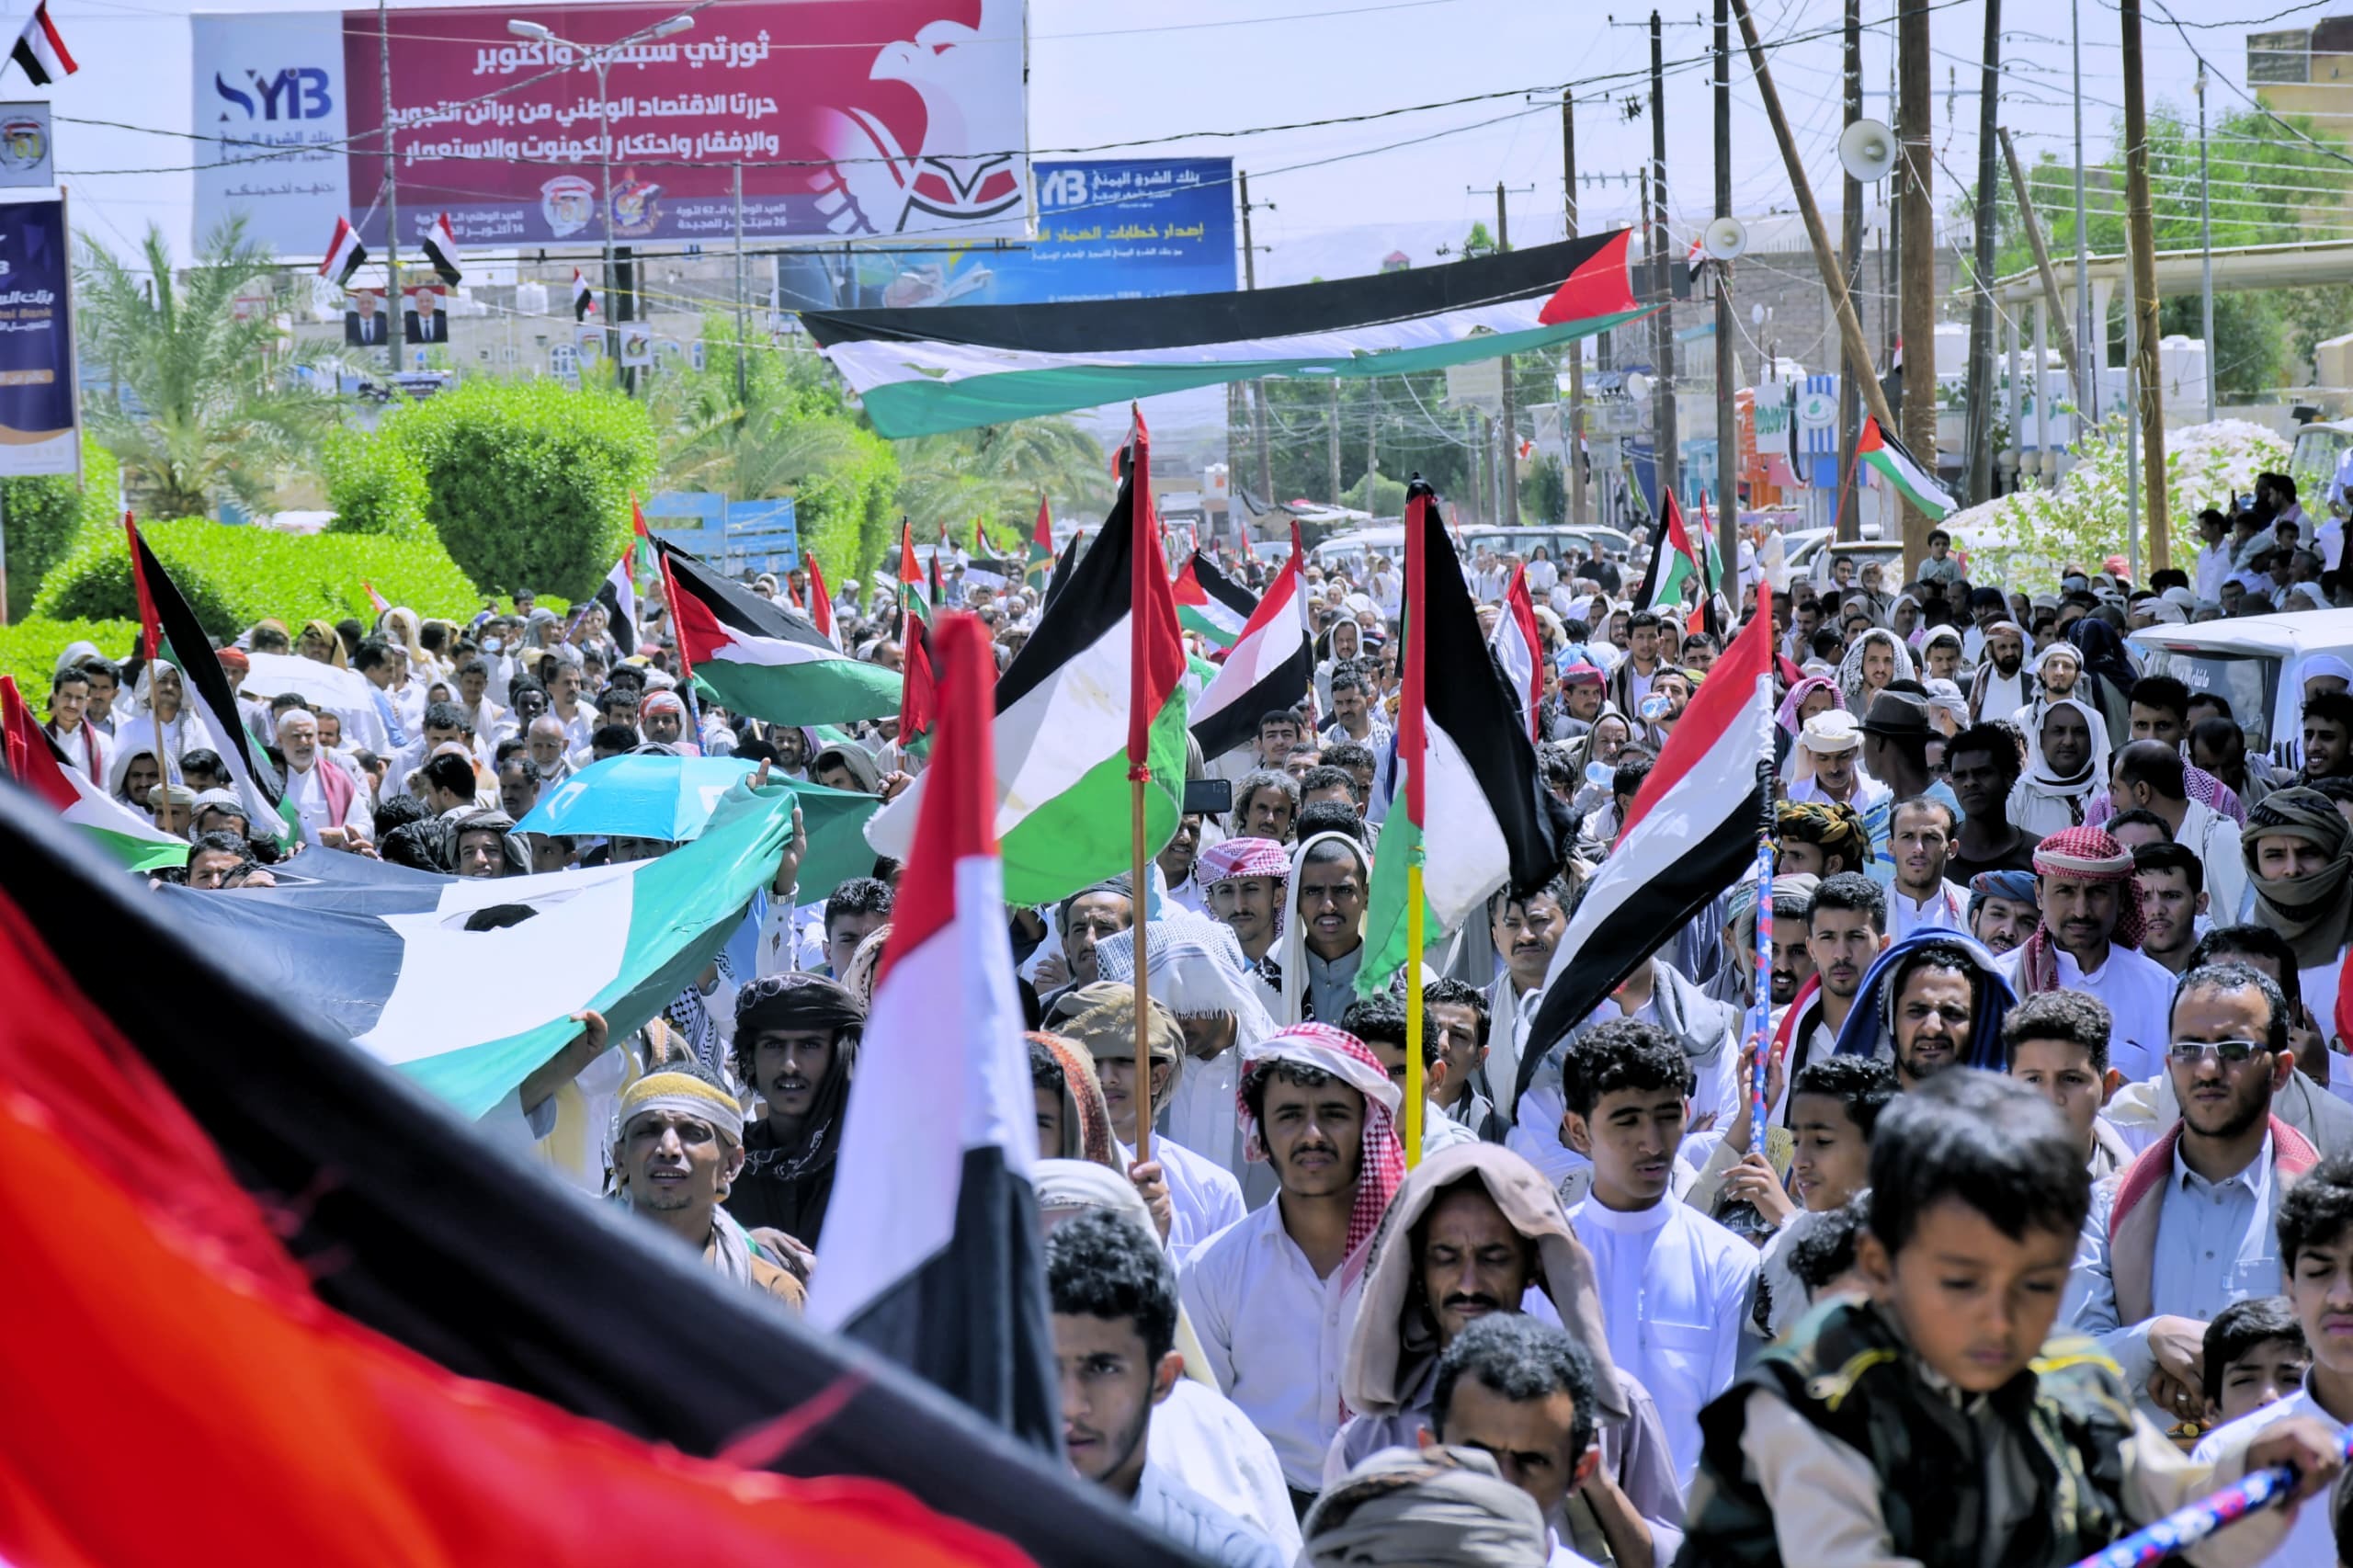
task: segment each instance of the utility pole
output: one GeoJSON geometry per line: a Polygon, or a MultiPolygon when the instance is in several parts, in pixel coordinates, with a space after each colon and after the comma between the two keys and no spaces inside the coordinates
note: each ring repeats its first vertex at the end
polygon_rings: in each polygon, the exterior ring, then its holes
{"type": "MultiPolygon", "coordinates": [[[[2057,335],[2059,348],[2071,389],[2081,387],[2077,349],[2029,183],[2007,128],[1998,132],[2021,213],[2021,219],[2038,269],[2045,297],[2043,318],[2057,335]]],[[[2035,404],[2039,423],[2048,415],[2047,400],[2044,396],[2039,349],[2035,373],[2035,404]]]]}
{"type": "Polygon", "coordinates": [[[2141,0],[2120,0],[2128,194],[2128,210],[2137,372],[2134,397],[2143,447],[2143,479],[2147,487],[2148,560],[2153,570],[2165,570],[2169,563],[2162,392],[2158,365],[2159,330],[2153,210],[2143,67],[2141,0]]]}
{"type": "MultiPolygon", "coordinates": [[[[1257,475],[1262,498],[1270,506],[1273,500],[1269,436],[1269,417],[1263,380],[1251,382],[1253,433],[1257,462],[1257,475]]],[[[1245,290],[1255,291],[1255,244],[1253,240],[1251,214],[1253,210],[1245,172],[1236,172],[1242,218],[1245,290]]]]}
{"type": "Polygon", "coordinates": [[[1651,184],[1652,222],[1651,268],[1658,308],[1654,320],[1655,365],[1654,469],[1660,494],[1659,515],[1663,520],[1665,493],[1680,490],[1680,458],[1676,416],[1676,369],[1669,246],[1666,226],[1663,38],[1661,17],[1654,9],[1650,18],[1653,153],[1651,184]]]}
{"type": "Polygon", "coordinates": [[[2000,0],[1984,0],[1984,29],[1980,98],[1981,118],[1975,199],[1970,350],[1967,381],[1968,502],[1977,505],[1993,498],[1995,475],[1993,369],[1995,325],[1991,284],[1994,273],[1998,182],[1996,166],[2000,38],[2000,0]]]}
{"type": "MultiPolygon", "coordinates": [[[[1836,504],[1839,540],[1850,542],[1859,540],[1859,517],[1855,495],[1854,450],[1859,432],[1861,402],[1859,381],[1872,375],[1873,368],[1869,359],[1858,359],[1842,340],[1838,437],[1840,486],[1836,504]]],[[[1864,237],[1863,184],[1849,174],[1842,181],[1841,265],[1849,297],[1860,282],[1864,237]]],[[[1846,0],[1844,10],[1844,126],[1852,126],[1863,117],[1860,0],[1846,0]]]]}
{"type": "MultiPolygon", "coordinates": [[[[1328,486],[1333,506],[1342,506],[1342,483],[1340,426],[1341,407],[1339,378],[1335,376],[1328,379],[1327,457],[1328,468],[1328,486]]],[[[1370,498],[1368,491],[1368,512],[1370,498]]]]}
{"type": "MultiPolygon", "coordinates": [[[[1936,312],[1931,118],[1933,101],[1929,0],[1898,0],[1899,167],[1897,173],[1902,221],[1899,293],[1904,342],[1907,361],[1903,380],[1903,440],[1932,475],[1937,468],[1936,312]]],[[[1904,560],[1909,566],[1925,558],[1927,518],[1907,502],[1901,506],[1904,560]]]]}
{"type": "Polygon", "coordinates": [[[2214,342],[2212,256],[2206,105],[2207,73],[2201,58],[2195,86],[2199,108],[2201,256],[2201,328],[2205,358],[2205,417],[2210,424],[2217,418],[2218,365],[2214,342]]]}
{"type": "Polygon", "coordinates": [[[743,165],[739,159],[733,166],[735,294],[737,338],[735,377],[739,408],[748,404],[748,361],[749,352],[745,269],[743,165]]]}
{"type": "Polygon", "coordinates": [[[404,323],[397,260],[398,211],[391,55],[389,34],[388,0],[379,0],[380,44],[380,81],[383,112],[387,290],[385,339],[390,373],[396,377],[401,371],[404,323]]]}
{"type": "MultiPolygon", "coordinates": [[[[1513,358],[1507,354],[1500,358],[1501,404],[1499,422],[1502,445],[1496,456],[1497,492],[1495,521],[1506,526],[1517,526],[1520,520],[1517,493],[1517,462],[1516,403],[1513,358]]],[[[1506,187],[1499,180],[1495,187],[1496,209],[1496,255],[1509,250],[1506,187]]]]}
{"type": "Polygon", "coordinates": [[[2095,322],[2092,292],[2088,270],[2088,234],[2086,193],[2080,0],[2071,0],[2073,72],[2076,314],[2075,335],[2079,347],[2078,369],[2082,379],[2076,387],[2077,429],[2087,420],[2097,424],[2101,396],[2100,371],[2105,364],[2105,321],[2095,322]]]}
{"type": "MultiPolygon", "coordinates": [[[[1568,346],[1569,391],[1564,426],[1566,432],[1564,460],[1571,524],[1588,524],[1583,442],[1585,403],[1583,343],[1574,341],[1568,346]]],[[[1574,240],[1578,234],[1577,174],[1575,153],[1574,108],[1571,95],[1564,90],[1562,103],[1565,207],[1565,238],[1574,240]]]]}
{"type": "MultiPolygon", "coordinates": [[[[1735,377],[1729,261],[1715,261],[1715,325],[1716,489],[1719,558],[1730,579],[1718,585],[1736,616],[1743,597],[1738,578],[1740,515],[1737,483],[1738,439],[1733,382],[1735,377]]],[[[1715,217],[1724,220],[1732,215],[1731,138],[1732,119],[1729,0],[1715,0],[1712,40],[1715,72],[1713,112],[1715,217]]]]}

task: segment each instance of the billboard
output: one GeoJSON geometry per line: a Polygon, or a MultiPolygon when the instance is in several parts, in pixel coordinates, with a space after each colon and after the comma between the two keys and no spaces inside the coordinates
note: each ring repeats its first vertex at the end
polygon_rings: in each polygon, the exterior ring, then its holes
{"type": "Polygon", "coordinates": [[[70,233],[63,197],[0,204],[0,476],[76,473],[80,467],[71,290],[70,233]]]}
{"type": "MultiPolygon", "coordinates": [[[[765,238],[979,238],[1026,233],[1029,219],[1022,0],[733,0],[696,13],[691,28],[663,39],[626,41],[679,13],[676,5],[532,6],[525,15],[557,36],[553,42],[512,36],[513,7],[403,9],[389,14],[393,139],[404,251],[445,210],[461,246],[601,245],[608,236],[600,194],[610,162],[613,242],[719,240],[735,232],[734,169],[742,166],[745,233],[765,238]]],[[[349,213],[371,250],[382,245],[383,98],[378,12],[193,16],[195,132],[214,144],[196,184],[198,230],[241,212],[255,236],[290,255],[319,255],[338,214],[349,213]]]]}
{"type": "Polygon", "coordinates": [[[1230,291],[1238,286],[1232,160],[1176,158],[1044,162],[1033,165],[1039,228],[1035,241],[1021,247],[945,250],[860,246],[852,251],[801,252],[779,257],[777,267],[781,309],[903,308],[934,304],[1023,304],[1230,291]]]}

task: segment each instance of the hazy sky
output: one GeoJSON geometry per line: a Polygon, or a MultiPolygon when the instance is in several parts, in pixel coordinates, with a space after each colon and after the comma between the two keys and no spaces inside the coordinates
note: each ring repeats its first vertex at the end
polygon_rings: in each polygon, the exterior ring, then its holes
{"type": "MultiPolygon", "coordinates": [[[[1515,241],[1558,236],[1562,210],[1560,89],[1577,93],[1579,162],[1587,172],[1632,174],[1650,149],[1650,119],[1626,119],[1621,100],[1647,93],[1648,36],[1642,28],[1611,26],[1590,0],[1385,0],[1353,6],[1328,0],[1031,0],[1030,140],[1040,153],[1154,138],[1148,150],[1233,156],[1252,174],[1252,196],[1276,208],[1255,215],[1263,281],[1370,268],[1383,228],[1435,222],[1443,235],[1492,214],[1496,180],[1510,192],[1515,241]],[[1295,131],[1256,129],[1490,94],[1484,101],[1295,131]],[[1220,139],[1186,132],[1250,131],[1220,139]]],[[[125,122],[138,131],[61,123],[56,136],[82,227],[119,244],[154,222],[184,248],[191,216],[189,175],[165,171],[209,155],[189,132],[188,7],[167,0],[54,0],[52,14],[84,68],[51,92],[59,114],[125,122]]],[[[1769,40],[1827,33],[1775,51],[1774,72],[1818,192],[1836,205],[1839,6],[1829,0],[1758,0],[1758,20],[1769,40]]],[[[2071,131],[2067,11],[2008,6],[2002,115],[2028,151],[2066,151],[2071,131]]],[[[1709,31],[1688,7],[1666,28],[1669,199],[1677,222],[1704,220],[1712,198],[1709,31]]],[[[1938,205],[1973,170],[1982,0],[1947,0],[1932,6],[1938,205]]],[[[1735,52],[1733,176],[1736,211],[1787,210],[1790,189],[1745,62],[1735,52]]],[[[2109,0],[2081,0],[2086,142],[2104,151],[2120,108],[2118,17],[2109,0]]],[[[2177,14],[2218,75],[2209,97],[2217,113],[2242,103],[2247,7],[2232,0],[2185,0],[2177,14]]],[[[2146,42],[2150,98],[2188,107],[2198,61],[2153,0],[2146,42]]],[[[1884,118],[1894,29],[1893,0],[1865,0],[1866,112],[1884,118]]],[[[1637,201],[1630,183],[1584,192],[1586,226],[1630,221],[1637,201]]],[[[2327,14],[2314,4],[2267,25],[2297,26],[2327,14]]],[[[6,97],[34,96],[13,74],[6,97]]]]}

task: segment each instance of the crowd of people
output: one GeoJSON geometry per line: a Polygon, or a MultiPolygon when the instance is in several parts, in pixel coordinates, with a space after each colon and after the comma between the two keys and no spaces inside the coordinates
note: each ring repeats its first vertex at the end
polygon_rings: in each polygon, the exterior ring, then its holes
{"type": "MultiPolygon", "coordinates": [[[[2036,595],[1976,582],[1942,531],[1908,572],[1836,565],[1773,595],[1776,877],[1727,888],[1558,1040],[1531,1035],[1577,906],[1740,619],[1728,584],[1712,618],[1635,606],[1641,566],[1588,550],[1463,561],[1483,622],[1524,583],[1543,642],[1536,780],[1562,807],[1571,854],[1544,885],[1500,891],[1464,929],[1431,933],[1416,1030],[1404,986],[1358,987],[1378,832],[1396,796],[1401,562],[1304,567],[1315,663],[1297,702],[1265,712],[1250,744],[1188,768],[1231,783],[1231,810],[1187,814],[1140,887],[1121,875],[1006,916],[1029,1033],[1047,1287],[1069,1465],[1155,1528],[1222,1564],[2065,1564],[2253,1469],[2289,1462],[2310,1498],[2337,1472],[2336,1429],[2353,1420],[2353,1071],[2337,1010],[2353,909],[2353,668],[2332,657],[2301,662],[2302,733],[2253,746],[2228,704],[2138,664],[2123,634],[2143,625],[2318,608],[2340,543],[2270,479],[2252,508],[2211,518],[2196,568],[2131,584],[2115,559],[2036,595]],[[1420,1148],[1405,1150],[1409,1040],[1421,1044],[1420,1148]],[[1148,1081],[1139,1081],[1134,977],[1148,973],[1148,1081]],[[1759,1057],[1767,1136],[1752,1153],[1759,1057]]],[[[680,681],[658,589],[629,627],[517,598],[462,625],[390,608],[373,625],[259,621],[219,652],[248,730],[283,775],[293,827],[256,822],[171,663],[62,650],[46,726],[64,762],[190,847],[188,886],[265,889],[290,856],[355,854],[460,877],[516,876],[666,854],[669,842],[517,832],[558,783],[612,756],[736,756],[791,779],[888,798],[921,768],[888,718],[830,729],[732,716],[680,681]],[[331,706],[246,678],[263,653],[340,665],[365,678],[365,703],[331,706]]],[[[779,869],[751,973],[718,961],[645,1028],[614,1040],[597,1015],[484,1127],[674,1233],[723,1277],[794,1311],[824,1260],[836,1158],[898,867],[804,887],[798,835],[779,869]]],[[[2200,1564],[2353,1562],[2353,1509],[2321,1499],[2240,1522],[2189,1554],[2200,1564]]],[[[1042,586],[959,558],[943,581],[1009,662],[1038,621],[1042,586]]],[[[832,602],[843,649],[898,668],[901,613],[882,577],[832,602]]],[[[747,585],[792,610],[812,592],[798,571],[747,585]]],[[[1228,574],[1256,589],[1272,565],[1228,553],[1228,574]]]]}

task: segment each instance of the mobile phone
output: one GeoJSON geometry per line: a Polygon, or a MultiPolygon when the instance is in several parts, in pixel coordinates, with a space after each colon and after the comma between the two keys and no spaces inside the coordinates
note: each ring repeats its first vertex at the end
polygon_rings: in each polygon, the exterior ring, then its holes
{"type": "Polygon", "coordinates": [[[1231,811],[1233,806],[1233,788],[1231,779],[1205,778],[1187,779],[1180,809],[1184,814],[1222,814],[1231,811]]]}

